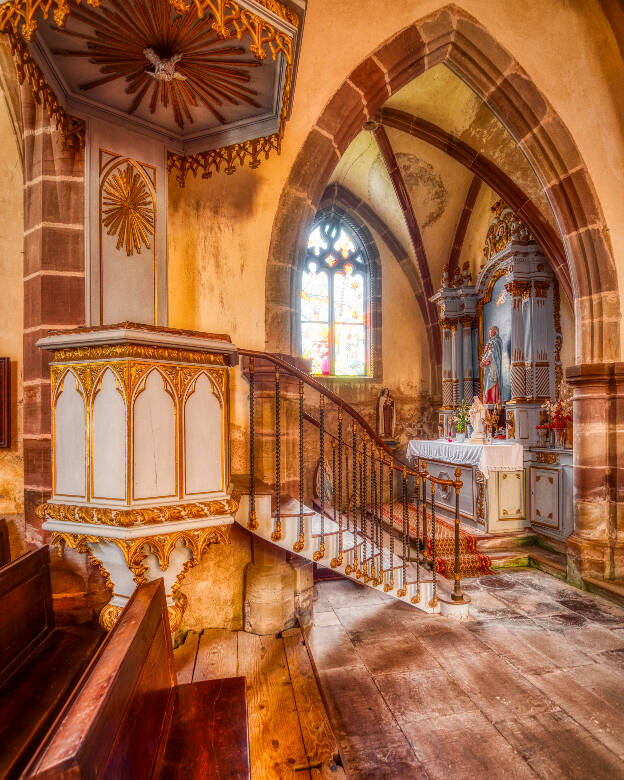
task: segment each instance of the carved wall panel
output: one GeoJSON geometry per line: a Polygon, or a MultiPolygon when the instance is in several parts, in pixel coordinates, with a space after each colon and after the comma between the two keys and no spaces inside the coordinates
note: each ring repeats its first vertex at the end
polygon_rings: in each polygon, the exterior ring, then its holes
{"type": "Polygon", "coordinates": [[[124,130],[106,119],[89,123],[86,159],[88,165],[87,186],[88,195],[87,234],[89,265],[89,278],[87,302],[87,323],[93,325],[112,324],[124,321],[132,321],[152,325],[164,325],[167,321],[167,185],[165,145],[141,135],[124,130]]]}

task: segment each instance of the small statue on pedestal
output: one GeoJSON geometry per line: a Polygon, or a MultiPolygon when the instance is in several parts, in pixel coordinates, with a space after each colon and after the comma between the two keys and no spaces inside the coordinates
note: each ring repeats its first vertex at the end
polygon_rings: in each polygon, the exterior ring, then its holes
{"type": "Polygon", "coordinates": [[[472,432],[469,442],[472,443],[482,443],[485,441],[484,428],[484,422],[486,415],[486,409],[478,395],[474,395],[473,403],[469,410],[469,415],[472,432]]]}
{"type": "Polygon", "coordinates": [[[396,420],[395,403],[390,394],[389,388],[383,388],[378,399],[377,408],[377,434],[384,438],[393,439],[394,435],[396,420]]]}

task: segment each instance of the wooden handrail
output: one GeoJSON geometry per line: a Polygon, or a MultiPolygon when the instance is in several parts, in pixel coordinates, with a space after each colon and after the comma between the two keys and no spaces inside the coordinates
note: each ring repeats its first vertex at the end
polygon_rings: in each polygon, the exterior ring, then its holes
{"type": "MultiPolygon", "coordinates": [[[[347,412],[374,441],[379,448],[384,450],[393,460],[397,459],[393,452],[362,416],[345,401],[318,381],[314,379],[308,374],[292,364],[270,353],[239,348],[238,354],[257,359],[264,359],[284,369],[303,382],[333,402],[340,408],[347,412]]],[[[402,470],[404,465],[396,466],[393,462],[393,468],[402,470]]],[[[416,472],[409,471],[414,476],[416,472]]]]}
{"type": "MultiPolygon", "coordinates": [[[[418,472],[411,469],[406,461],[402,458],[393,453],[390,454],[391,462],[384,461],[384,464],[391,467],[396,470],[401,471],[405,468],[410,476],[419,476],[418,472]],[[392,460],[397,461],[399,465],[395,464],[392,460]]],[[[320,424],[319,420],[305,411],[304,416],[305,421],[313,425],[317,428],[320,428],[320,424]]],[[[325,435],[337,441],[337,436],[329,431],[325,430],[325,435]]],[[[343,447],[351,451],[353,448],[351,444],[344,442],[343,447]]],[[[348,403],[345,408],[346,414],[350,414],[348,403]]]]}

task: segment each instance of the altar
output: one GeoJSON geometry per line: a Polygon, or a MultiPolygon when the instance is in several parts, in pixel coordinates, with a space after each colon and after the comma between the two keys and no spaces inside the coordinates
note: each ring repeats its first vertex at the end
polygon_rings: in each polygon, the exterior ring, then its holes
{"type": "MultiPolygon", "coordinates": [[[[455,468],[460,467],[463,486],[460,492],[460,517],[486,532],[496,534],[522,530],[528,523],[526,509],[525,449],[521,444],[511,441],[497,441],[491,444],[477,444],[450,442],[446,439],[432,440],[413,440],[409,442],[407,452],[410,462],[421,471],[425,462],[428,474],[444,479],[453,479],[455,468]]],[[[442,516],[453,517],[455,510],[455,495],[452,489],[443,490],[437,489],[436,496],[436,507],[442,516]]]]}

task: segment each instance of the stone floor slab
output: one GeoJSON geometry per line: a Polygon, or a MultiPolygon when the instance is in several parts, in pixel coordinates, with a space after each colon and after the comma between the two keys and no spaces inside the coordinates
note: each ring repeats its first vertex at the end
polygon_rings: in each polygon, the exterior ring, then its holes
{"type": "Polygon", "coordinates": [[[443,670],[439,668],[403,674],[386,673],[375,676],[375,682],[386,703],[400,723],[419,721],[424,718],[435,718],[444,717],[461,712],[476,712],[479,708],[464,692],[456,682],[443,670]]]}
{"type": "Polygon", "coordinates": [[[422,763],[429,777],[433,780],[472,780],[490,778],[513,778],[517,780],[528,780],[537,776],[482,713],[469,712],[404,724],[404,730],[418,758],[422,763]]]}
{"type": "Polygon", "coordinates": [[[340,624],[328,626],[312,626],[307,635],[307,640],[318,670],[355,666],[363,666],[362,662],[344,627],[340,624]]]}
{"type": "Polygon", "coordinates": [[[473,614],[461,620],[438,615],[427,615],[378,593],[365,598],[355,583],[323,583],[318,589],[332,588],[326,600],[340,624],[336,626],[325,611],[312,631],[310,644],[350,778],[439,778],[444,780],[498,778],[624,778],[624,720],[621,714],[624,692],[624,611],[539,572],[511,572],[469,581],[473,614]]]}
{"type": "Polygon", "coordinates": [[[461,659],[444,657],[437,658],[441,665],[478,707],[493,722],[514,716],[553,709],[555,705],[548,699],[528,680],[508,663],[492,652],[489,656],[479,655],[469,655],[461,659]]]}
{"type": "Polygon", "coordinates": [[[424,644],[408,635],[407,642],[404,636],[402,640],[380,638],[376,641],[358,642],[354,640],[357,652],[359,656],[372,675],[387,673],[400,675],[410,672],[416,672],[429,669],[440,669],[434,656],[424,644]]]}
{"type": "Polygon", "coordinates": [[[566,713],[558,711],[529,715],[497,724],[497,728],[506,741],[514,748],[539,776],[545,780],[610,780],[622,777],[623,771],[621,760],[597,740],[584,728],[566,713]]]}

